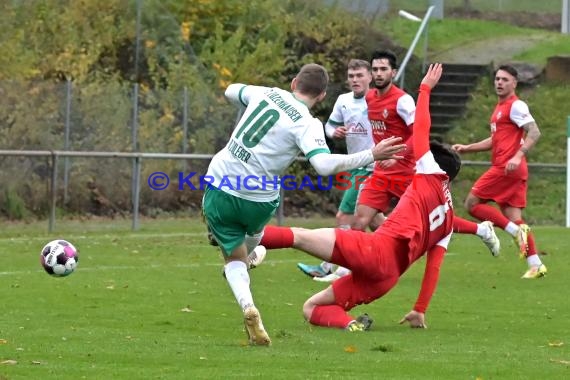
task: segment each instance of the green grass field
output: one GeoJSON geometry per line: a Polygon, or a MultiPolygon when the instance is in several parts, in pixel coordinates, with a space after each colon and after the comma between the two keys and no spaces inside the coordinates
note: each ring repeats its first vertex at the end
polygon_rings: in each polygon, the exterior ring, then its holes
{"type": "MultiPolygon", "coordinates": [[[[46,224],[6,224],[0,234],[0,379],[214,379],[237,378],[309,379],[372,378],[399,379],[558,379],[570,377],[570,336],[568,286],[570,234],[564,228],[536,228],[538,242],[549,255],[542,257],[550,272],[545,279],[531,281],[518,279],[527,266],[518,259],[508,235],[501,233],[502,257],[492,258],[477,237],[455,235],[442,270],[440,283],[427,315],[428,330],[414,330],[396,323],[414,305],[423,272],[423,260],[411,268],[394,290],[384,298],[355,310],[355,314],[367,312],[376,320],[371,331],[356,334],[334,329],[316,328],[303,321],[301,308],[306,298],[323,287],[296,270],[297,261],[318,262],[295,250],[270,251],[264,264],[250,273],[254,296],[274,344],[270,347],[247,347],[240,310],[222,276],[218,249],[207,245],[203,225],[197,220],[172,220],[143,220],[140,232],[129,231],[130,221],[58,222],[58,235],[46,235],[46,224]],[[69,239],[81,250],[78,270],[68,278],[50,278],[40,267],[38,254],[44,243],[58,237],[69,239]]],[[[334,220],[287,220],[287,225],[330,226],[334,220]]]]}

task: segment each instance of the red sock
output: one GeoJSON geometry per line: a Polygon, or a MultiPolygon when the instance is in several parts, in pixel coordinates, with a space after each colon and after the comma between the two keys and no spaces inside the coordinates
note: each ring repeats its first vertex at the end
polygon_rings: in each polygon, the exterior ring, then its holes
{"type": "MultiPolygon", "coordinates": [[[[528,234],[528,241],[527,239],[528,244],[528,248],[527,257],[530,256],[534,255],[538,253],[536,246],[535,240],[533,235],[531,231],[528,234]]],[[[524,220],[521,219],[521,220],[514,221],[517,225],[524,224],[524,220]]]]}
{"type": "Polygon", "coordinates": [[[322,305],[315,307],[311,315],[309,322],[315,325],[327,327],[335,327],[343,329],[346,328],[351,321],[356,319],[346,313],[344,309],[337,305],[322,305]]]}
{"type": "Polygon", "coordinates": [[[453,231],[458,233],[469,234],[476,234],[477,232],[477,227],[478,229],[477,223],[464,219],[455,215],[454,214],[453,225],[453,231]]]}
{"type": "Polygon", "coordinates": [[[277,226],[267,225],[264,230],[264,234],[260,243],[260,245],[266,246],[264,247],[270,249],[289,248],[293,246],[294,240],[294,236],[292,231],[290,227],[281,227],[277,226]]]}
{"type": "Polygon", "coordinates": [[[479,203],[472,207],[469,213],[474,217],[482,221],[486,221],[487,220],[493,222],[494,225],[499,227],[504,230],[509,222],[509,219],[501,213],[501,211],[489,205],[479,203]]]}

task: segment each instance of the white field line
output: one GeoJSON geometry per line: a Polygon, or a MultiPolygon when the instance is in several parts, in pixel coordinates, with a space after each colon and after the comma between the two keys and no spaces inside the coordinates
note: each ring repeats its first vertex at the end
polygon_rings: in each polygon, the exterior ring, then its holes
{"type": "MultiPolygon", "coordinates": [[[[216,266],[221,268],[224,264],[220,259],[218,262],[198,263],[173,265],[167,265],[155,264],[149,265],[147,264],[139,266],[126,265],[122,266],[96,266],[84,268],[78,267],[80,272],[111,271],[115,271],[141,269],[161,269],[168,268],[185,269],[216,266]]],[[[0,276],[10,276],[45,272],[39,268],[38,270],[4,271],[0,271],[0,276]]],[[[296,263],[300,261],[299,259],[287,259],[285,260],[265,260],[263,265],[279,265],[296,263]]],[[[445,256],[458,256],[458,253],[448,252],[445,256]]],[[[309,260],[315,260],[311,257],[308,257],[309,260]]]]}
{"type": "Polygon", "coordinates": [[[78,240],[91,239],[111,239],[115,238],[120,239],[137,239],[160,238],[185,237],[196,237],[201,236],[205,237],[207,236],[206,232],[190,232],[186,233],[182,232],[166,233],[134,233],[118,234],[98,233],[94,232],[93,236],[69,234],[69,237],[55,235],[50,237],[42,236],[11,237],[0,237],[0,242],[16,242],[39,241],[46,241],[46,243],[51,240],[60,239],[78,240]]]}
{"type": "MultiPolygon", "coordinates": [[[[130,265],[118,266],[95,266],[83,268],[79,265],[77,270],[81,272],[102,271],[129,270],[152,269],[163,269],[167,268],[186,269],[204,267],[210,267],[214,266],[222,268],[223,262],[220,258],[219,262],[197,263],[174,265],[163,265],[159,264],[135,266],[130,265]]],[[[7,276],[29,274],[41,272],[41,273],[45,272],[41,269],[35,270],[7,271],[0,272],[0,276],[7,276]]],[[[263,262],[263,266],[268,265],[278,265],[296,263],[300,261],[297,259],[290,259],[288,260],[266,260],[263,262]]]]}

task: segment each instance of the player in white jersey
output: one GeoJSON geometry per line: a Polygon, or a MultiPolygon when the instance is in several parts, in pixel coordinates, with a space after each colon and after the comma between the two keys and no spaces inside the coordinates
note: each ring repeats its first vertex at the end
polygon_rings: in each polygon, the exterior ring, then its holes
{"type": "Polygon", "coordinates": [[[386,140],[370,149],[350,155],[332,155],[326,145],[322,123],[310,114],[309,109],[325,98],[328,81],[328,73],[322,66],[315,64],[306,64],[291,82],[291,92],[273,88],[233,84],[228,87],[225,94],[230,101],[246,108],[227,145],[212,158],[206,177],[210,182],[205,191],[203,201],[203,212],[209,228],[222,250],[226,264],[224,268],[225,276],[244,314],[244,321],[249,340],[251,344],[270,345],[270,339],[264,327],[258,310],[254,304],[249,284],[248,256],[260,242],[264,227],[274,214],[279,202],[280,177],[300,152],[304,154],[320,176],[369,165],[375,160],[398,158],[395,154],[405,149],[399,138],[386,140]]]}
{"type": "MultiPolygon", "coordinates": [[[[367,60],[353,59],[348,62],[347,81],[352,91],[340,95],[337,99],[325,127],[325,132],[328,137],[335,140],[345,140],[348,155],[372,148],[374,144],[372,134],[372,128],[368,118],[367,104],[365,98],[372,80],[371,67],[367,60]]],[[[359,190],[360,186],[373,171],[373,164],[348,171],[349,175],[344,176],[350,187],[343,191],[343,196],[336,215],[336,223],[338,228],[350,229],[352,224],[359,190]]],[[[337,278],[347,273],[347,269],[340,267],[333,273],[333,265],[323,261],[320,265],[309,265],[302,263],[297,264],[298,268],[303,272],[318,281],[325,279],[329,281],[333,278],[337,278]]],[[[371,228],[375,229],[381,222],[381,218],[378,224],[371,224],[371,228]]]]}

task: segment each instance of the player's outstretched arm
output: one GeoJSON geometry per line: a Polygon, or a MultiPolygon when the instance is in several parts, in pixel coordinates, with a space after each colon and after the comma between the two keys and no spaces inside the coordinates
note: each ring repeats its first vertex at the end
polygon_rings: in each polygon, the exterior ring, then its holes
{"type": "Polygon", "coordinates": [[[367,165],[371,163],[375,160],[394,159],[400,159],[403,157],[396,155],[406,148],[406,144],[398,144],[403,140],[399,137],[392,137],[384,140],[371,149],[360,152],[347,155],[341,154],[336,154],[322,153],[312,156],[309,161],[319,175],[326,175],[335,174],[345,170],[353,169],[367,165]]]}
{"type": "Polygon", "coordinates": [[[420,90],[417,102],[416,112],[414,126],[413,139],[414,155],[417,162],[423,155],[429,151],[429,138],[431,123],[429,108],[430,96],[431,90],[438,82],[442,74],[442,64],[438,63],[430,65],[420,85],[420,90]]]}

